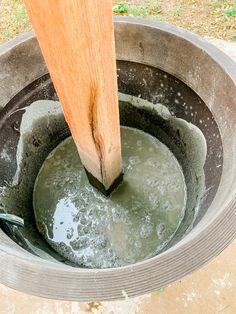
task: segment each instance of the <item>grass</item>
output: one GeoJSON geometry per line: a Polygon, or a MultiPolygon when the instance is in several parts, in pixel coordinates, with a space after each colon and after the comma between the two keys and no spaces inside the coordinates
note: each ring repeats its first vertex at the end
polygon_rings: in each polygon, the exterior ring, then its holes
{"type": "MultiPolygon", "coordinates": [[[[227,40],[236,41],[236,0],[168,0],[125,0],[121,1],[113,1],[114,6],[113,10],[115,15],[126,15],[152,19],[158,22],[165,22],[182,27],[202,36],[214,37],[227,40]]],[[[30,25],[28,19],[23,2],[23,0],[0,0],[0,43],[14,37],[21,33],[30,29],[30,25]]]]}
{"type": "Polygon", "coordinates": [[[126,3],[121,3],[119,4],[118,4],[113,7],[113,12],[118,14],[127,13],[128,13],[129,7],[126,3]]]}
{"type": "MultiPolygon", "coordinates": [[[[122,2],[128,6],[126,12],[122,13],[122,15],[133,15],[153,19],[157,21],[164,21],[171,24],[179,26],[202,36],[214,37],[222,39],[235,41],[236,33],[236,22],[235,20],[236,0],[221,0],[217,1],[207,0],[168,0],[170,1],[162,0],[154,1],[136,0],[131,1],[126,1],[122,2]]],[[[116,4],[121,2],[114,1],[116,4]]]]}
{"type": "Polygon", "coordinates": [[[225,12],[227,16],[231,17],[235,17],[236,15],[236,7],[231,7],[233,8],[228,8],[230,9],[226,10],[226,12],[225,12]]]}
{"type": "Polygon", "coordinates": [[[0,42],[2,42],[16,36],[21,33],[30,29],[30,27],[27,14],[26,13],[24,5],[22,0],[0,0],[0,42]]]}
{"type": "Polygon", "coordinates": [[[148,1],[142,0],[144,1],[129,1],[121,3],[118,4],[118,5],[122,6],[126,6],[126,10],[122,12],[117,12],[116,7],[117,9],[117,4],[113,7],[113,12],[116,14],[126,15],[138,17],[149,18],[154,19],[158,21],[160,20],[164,20],[164,17],[159,14],[161,11],[158,1],[154,0],[150,0],[148,1]]]}
{"type": "Polygon", "coordinates": [[[170,9],[173,15],[177,16],[181,16],[182,14],[182,7],[179,5],[174,5],[174,6],[170,8],[172,9],[170,9]]]}

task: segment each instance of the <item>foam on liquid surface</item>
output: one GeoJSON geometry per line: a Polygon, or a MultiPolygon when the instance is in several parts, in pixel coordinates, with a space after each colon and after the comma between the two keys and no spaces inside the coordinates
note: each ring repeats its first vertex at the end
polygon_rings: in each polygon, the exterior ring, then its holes
{"type": "Polygon", "coordinates": [[[117,267],[137,262],[154,256],[171,240],[179,226],[184,215],[186,202],[186,188],[182,170],[176,159],[167,147],[155,138],[139,130],[121,126],[121,136],[124,179],[122,184],[107,199],[89,184],[74,143],[72,138],[68,138],[55,149],[44,162],[35,184],[34,197],[34,206],[36,221],[39,230],[50,245],[66,259],[76,263],[81,267],[96,268],[104,268],[117,267]]]}

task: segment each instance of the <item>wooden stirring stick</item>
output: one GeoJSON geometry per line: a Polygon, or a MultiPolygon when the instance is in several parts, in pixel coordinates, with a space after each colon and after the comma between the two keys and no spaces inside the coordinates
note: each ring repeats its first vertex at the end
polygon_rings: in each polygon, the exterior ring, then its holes
{"type": "Polygon", "coordinates": [[[32,24],[35,31],[44,57],[64,112],[65,117],[73,136],[82,162],[87,172],[90,183],[96,186],[105,194],[109,194],[121,179],[121,154],[120,133],[115,56],[114,34],[112,16],[112,0],[25,0],[26,7],[32,24]]]}

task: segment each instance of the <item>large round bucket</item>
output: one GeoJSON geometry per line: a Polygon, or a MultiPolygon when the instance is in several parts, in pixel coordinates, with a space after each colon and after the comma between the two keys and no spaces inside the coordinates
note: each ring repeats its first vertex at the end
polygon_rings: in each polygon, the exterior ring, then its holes
{"type": "MultiPolygon", "coordinates": [[[[0,230],[0,258],[1,268],[0,282],[12,288],[28,293],[50,298],[81,301],[98,300],[113,300],[140,295],[170,284],[202,266],[218,254],[234,239],[236,232],[236,88],[236,68],[234,63],[223,53],[204,40],[182,29],[168,25],[149,21],[122,17],[115,20],[116,51],[119,91],[151,102],[164,104],[172,114],[196,125],[204,134],[207,144],[207,155],[204,168],[206,192],[197,213],[194,212],[194,206],[189,206],[181,226],[172,242],[157,256],[138,263],[123,267],[108,269],[85,269],[68,265],[59,259],[51,260],[39,252],[35,254],[26,239],[21,241],[17,237],[18,233],[12,236],[9,230],[0,230]]],[[[32,207],[32,192],[34,181],[43,159],[62,139],[68,136],[68,132],[59,127],[51,132],[48,139],[50,146],[44,147],[44,153],[37,157],[42,148],[39,142],[35,142],[34,155],[25,157],[26,168],[31,170],[26,190],[29,195],[26,201],[22,202],[20,192],[6,207],[1,198],[5,188],[13,183],[17,166],[16,150],[19,139],[19,127],[25,107],[29,106],[33,101],[43,99],[57,99],[56,95],[34,34],[30,32],[0,46],[0,209],[15,214],[19,214],[27,221],[31,221],[32,236],[39,245],[44,242],[36,227],[32,207]]],[[[128,113],[121,110],[121,123],[141,128],[139,118],[146,121],[145,130],[158,137],[159,133],[168,134],[168,128],[141,112],[128,113]]],[[[46,248],[47,255],[50,255],[50,248],[46,248]]]]}

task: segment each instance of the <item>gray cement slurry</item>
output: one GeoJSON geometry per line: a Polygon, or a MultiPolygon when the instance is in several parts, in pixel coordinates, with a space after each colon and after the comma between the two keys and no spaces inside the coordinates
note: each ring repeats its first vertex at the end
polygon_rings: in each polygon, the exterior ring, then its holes
{"type": "Polygon", "coordinates": [[[133,128],[121,127],[121,136],[124,180],[108,199],[90,185],[78,155],[77,150],[72,138],[67,139],[62,143],[48,156],[41,169],[35,184],[34,197],[34,205],[36,221],[38,228],[50,245],[61,255],[82,267],[95,268],[104,268],[117,267],[137,262],[155,256],[170,240],[174,235],[184,215],[186,203],[186,189],[184,177],[180,166],[174,156],[166,146],[152,136],[139,130],[133,128]]]}
{"type": "MultiPolygon", "coordinates": [[[[68,165],[69,172],[65,175],[59,169],[55,169],[54,173],[58,172],[58,177],[54,178],[58,185],[48,184],[47,177],[44,191],[45,195],[41,194],[41,206],[40,210],[36,208],[36,218],[38,229],[47,239],[50,246],[34,232],[32,228],[34,221],[29,193],[32,192],[34,181],[41,165],[51,150],[56,146],[52,139],[58,143],[69,134],[59,103],[52,101],[38,101],[25,108],[20,128],[20,138],[17,149],[17,169],[11,186],[6,188],[2,192],[3,199],[8,206],[16,209],[14,214],[22,214],[26,225],[17,232],[18,238],[30,252],[49,260],[58,261],[64,261],[69,264],[97,268],[104,268],[125,265],[149,258],[168,247],[168,243],[177,236],[181,237],[191,229],[200,205],[201,197],[204,191],[204,173],[203,168],[206,155],[206,142],[200,130],[192,124],[172,116],[166,107],[160,104],[153,104],[139,98],[123,94],[119,94],[121,113],[130,115],[130,108],[134,109],[133,119],[140,120],[135,110],[142,110],[142,117],[141,128],[155,128],[155,124],[149,124],[149,119],[145,120],[145,114],[154,116],[171,128],[173,134],[177,134],[180,147],[175,148],[176,152],[184,149],[184,154],[180,159],[180,165],[167,147],[161,143],[161,133],[159,140],[143,132],[137,130],[128,137],[129,145],[124,144],[123,151],[131,149],[129,157],[128,151],[124,158],[124,169],[131,169],[136,167],[137,172],[133,178],[128,176],[132,171],[126,171],[124,184],[111,196],[108,202],[87,183],[85,174],[79,161],[77,153],[72,141],[70,145],[72,150],[70,162],[61,162],[68,165]],[[146,140],[154,145],[155,154],[150,147],[142,147],[142,140],[136,139],[133,144],[134,138],[145,134],[146,140]],[[61,202],[58,208],[53,199],[56,190],[61,194],[56,196],[61,202]],[[189,175],[184,178],[180,167],[189,168],[189,175]],[[78,164],[78,173],[69,167],[71,162],[78,164]],[[71,200],[64,202],[65,198],[64,192],[68,193],[68,183],[71,200]],[[127,202],[122,203],[122,193],[127,189],[127,202]],[[93,242],[88,238],[88,228],[92,233],[93,242]],[[35,139],[40,142],[40,146],[35,149],[35,139]],[[82,198],[78,198],[80,187],[83,191],[82,198]],[[96,221],[96,215],[100,218],[91,229],[92,222],[96,221]],[[106,231],[99,230],[100,226],[106,226],[106,231]],[[70,185],[70,175],[73,179],[70,185]],[[116,232],[121,237],[115,237],[116,232]],[[82,207],[83,214],[79,214],[82,207]],[[27,164],[24,161],[27,155],[27,164]],[[55,251],[50,250],[51,245],[55,251]],[[144,187],[140,191],[139,186],[144,187]],[[83,226],[81,219],[85,221],[83,226]],[[63,239],[59,238],[64,234],[63,239]],[[60,255],[55,254],[56,250],[60,255]]],[[[125,127],[122,132],[125,138],[125,130],[132,130],[125,127]]],[[[172,142],[171,136],[167,141],[172,142]]]]}

